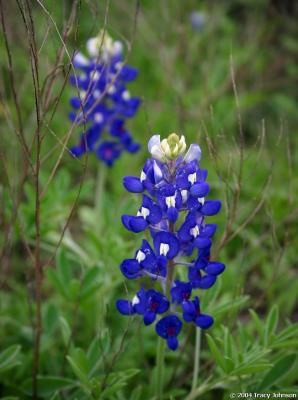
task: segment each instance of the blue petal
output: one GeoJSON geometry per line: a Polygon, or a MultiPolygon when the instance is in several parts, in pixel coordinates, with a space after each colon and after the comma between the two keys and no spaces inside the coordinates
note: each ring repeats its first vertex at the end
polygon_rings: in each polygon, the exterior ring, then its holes
{"type": "Polygon", "coordinates": [[[191,301],[186,301],[182,302],[182,304],[183,312],[189,315],[191,315],[195,314],[196,310],[195,309],[194,303],[191,301]]]}
{"type": "Polygon", "coordinates": [[[208,175],[208,171],[203,169],[199,169],[201,170],[198,170],[196,175],[197,177],[197,181],[202,182],[206,181],[208,175]]]}
{"type": "Polygon", "coordinates": [[[139,150],[141,146],[137,143],[131,143],[125,146],[125,147],[128,152],[132,153],[136,153],[138,150],[139,152],[139,150]]]}
{"type": "MultiPolygon", "coordinates": [[[[145,240],[143,240],[142,245],[140,249],[143,253],[145,253],[146,258],[139,264],[143,265],[141,266],[149,270],[153,269],[153,268],[156,264],[157,260],[155,255],[151,247],[147,241],[145,240]]],[[[138,250],[136,253],[137,254],[138,250]]]]}
{"type": "Polygon", "coordinates": [[[203,277],[202,277],[200,281],[199,280],[198,288],[204,289],[208,289],[210,288],[214,285],[216,281],[216,277],[211,275],[207,275],[203,277]]]}
{"type": "Polygon", "coordinates": [[[135,279],[139,277],[141,269],[139,263],[134,259],[125,259],[120,266],[121,271],[126,278],[131,279],[135,279]]]}
{"type": "Polygon", "coordinates": [[[211,240],[207,237],[203,237],[199,236],[195,239],[194,244],[194,246],[198,248],[198,249],[202,249],[207,247],[211,245],[212,244],[211,240]]]}
{"type": "Polygon", "coordinates": [[[127,65],[123,65],[125,66],[122,66],[118,77],[124,81],[131,81],[135,80],[138,74],[138,70],[135,68],[127,65]]]}
{"type": "Polygon", "coordinates": [[[167,215],[169,220],[171,221],[169,222],[175,223],[177,220],[179,215],[178,211],[175,207],[170,207],[167,211],[167,215]]]}
{"type": "Polygon", "coordinates": [[[201,211],[202,214],[206,216],[211,216],[217,214],[220,210],[221,206],[221,202],[217,200],[209,200],[205,202],[200,211],[201,211]]]}
{"type": "Polygon", "coordinates": [[[159,320],[155,327],[157,334],[162,337],[166,339],[169,335],[169,327],[171,330],[171,335],[169,336],[177,336],[180,332],[182,327],[182,323],[178,317],[174,315],[169,315],[159,320]]]}
{"type": "Polygon", "coordinates": [[[190,313],[183,312],[183,319],[187,322],[192,322],[194,319],[194,314],[190,314],[190,313]]]}
{"type": "Polygon", "coordinates": [[[149,311],[145,313],[144,318],[144,323],[145,325],[149,325],[154,322],[156,317],[156,313],[152,312],[153,311],[149,311]]]}
{"type": "Polygon", "coordinates": [[[159,223],[161,221],[162,217],[162,212],[161,208],[157,205],[153,205],[150,210],[150,213],[147,218],[150,223],[154,225],[159,223]]]}
{"type": "Polygon", "coordinates": [[[208,274],[215,275],[215,276],[220,274],[224,271],[225,267],[226,266],[222,263],[218,262],[209,262],[207,266],[206,265],[205,270],[208,274]]]}
{"type": "Polygon", "coordinates": [[[200,281],[201,279],[201,274],[200,269],[194,267],[190,267],[188,270],[188,279],[193,282],[194,281],[200,281]]]}
{"type": "Polygon", "coordinates": [[[195,263],[195,267],[198,269],[202,269],[206,267],[208,263],[206,260],[199,258],[198,258],[195,263]]]}
{"type": "Polygon", "coordinates": [[[147,228],[148,224],[146,220],[141,216],[140,217],[125,215],[123,215],[121,219],[122,219],[122,222],[126,229],[135,233],[137,233],[143,231],[147,228]]]}
{"type": "Polygon", "coordinates": [[[82,100],[78,97],[74,97],[70,99],[70,103],[72,107],[76,109],[80,109],[81,105],[83,104],[82,100]]]}
{"type": "Polygon", "coordinates": [[[158,232],[154,237],[153,242],[154,240],[154,246],[156,250],[156,251],[159,255],[160,245],[161,243],[168,244],[169,246],[169,250],[166,256],[169,260],[175,257],[178,253],[180,248],[180,244],[179,241],[174,234],[167,232],[158,232]]]}
{"type": "Polygon", "coordinates": [[[212,237],[216,231],[217,228],[217,224],[206,224],[201,231],[200,234],[202,236],[212,237]]]}
{"type": "Polygon", "coordinates": [[[192,235],[190,234],[190,230],[192,226],[190,223],[186,222],[184,222],[179,229],[178,232],[179,239],[184,242],[188,242],[188,241],[192,240],[192,235]]]}
{"type": "Polygon", "coordinates": [[[130,224],[131,230],[136,233],[143,231],[147,228],[148,224],[148,222],[142,217],[131,217],[130,224]]]}
{"type": "Polygon", "coordinates": [[[196,325],[201,328],[203,329],[207,329],[208,328],[212,325],[214,321],[212,317],[208,315],[200,314],[195,320],[196,325]]]}
{"type": "Polygon", "coordinates": [[[134,314],[134,310],[131,301],[125,300],[117,300],[116,305],[117,308],[119,312],[123,315],[130,315],[134,314]]]}
{"type": "Polygon", "coordinates": [[[157,308],[157,313],[161,314],[162,313],[166,312],[169,308],[170,304],[166,297],[164,296],[162,296],[162,297],[157,308]]]}
{"type": "Polygon", "coordinates": [[[138,177],[128,176],[123,178],[123,184],[127,191],[131,192],[132,193],[139,193],[143,192],[144,189],[142,184],[139,178],[138,177]]]}
{"type": "Polygon", "coordinates": [[[167,344],[169,349],[174,351],[178,348],[179,342],[178,344],[178,340],[174,335],[173,337],[169,337],[167,340],[167,344]]]}
{"type": "Polygon", "coordinates": [[[187,200],[187,207],[189,210],[193,210],[196,209],[201,208],[201,205],[198,200],[197,197],[193,196],[189,196],[187,200]]]}
{"type": "Polygon", "coordinates": [[[86,150],[80,146],[73,146],[70,150],[71,154],[76,157],[79,157],[83,155],[84,153],[85,155],[86,150]]]}
{"type": "Polygon", "coordinates": [[[195,183],[190,189],[191,196],[192,195],[198,197],[204,197],[208,195],[210,189],[208,183],[195,183]]]}

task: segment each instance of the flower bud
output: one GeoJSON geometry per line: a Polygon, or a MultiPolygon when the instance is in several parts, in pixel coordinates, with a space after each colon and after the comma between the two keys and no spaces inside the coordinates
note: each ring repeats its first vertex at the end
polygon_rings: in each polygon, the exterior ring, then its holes
{"type": "Polygon", "coordinates": [[[173,133],[168,136],[168,138],[160,141],[160,135],[154,135],[150,140],[148,146],[150,152],[154,158],[160,161],[165,162],[169,160],[173,160],[177,158],[185,152],[186,148],[185,137],[183,136],[179,137],[176,133],[173,133]]]}

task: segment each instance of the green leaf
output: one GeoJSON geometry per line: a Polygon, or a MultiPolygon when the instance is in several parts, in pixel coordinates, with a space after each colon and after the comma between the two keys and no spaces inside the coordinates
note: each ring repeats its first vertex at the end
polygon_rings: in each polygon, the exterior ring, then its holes
{"type": "Polygon", "coordinates": [[[19,397],[9,396],[4,396],[6,397],[1,397],[0,400],[19,400],[19,397]]]}
{"type": "Polygon", "coordinates": [[[225,362],[225,372],[229,373],[233,370],[235,365],[234,361],[230,358],[225,356],[224,358],[225,362]]]}
{"type": "Polygon", "coordinates": [[[130,400],[139,400],[141,399],[142,391],[143,389],[141,385],[138,386],[134,389],[130,395],[130,400]]]}
{"type": "Polygon", "coordinates": [[[64,317],[60,316],[59,319],[61,330],[62,335],[64,344],[67,345],[68,345],[70,337],[71,337],[71,328],[70,328],[68,323],[64,317]]]}
{"type": "Polygon", "coordinates": [[[264,324],[260,319],[256,312],[252,309],[249,309],[249,312],[254,322],[254,325],[260,337],[262,337],[264,333],[264,324]]]}
{"type": "Polygon", "coordinates": [[[86,272],[82,282],[81,288],[80,297],[83,300],[87,298],[89,296],[97,289],[99,284],[98,280],[99,272],[100,272],[98,267],[94,267],[92,268],[91,268],[86,272]]]}
{"type": "Polygon", "coordinates": [[[47,277],[48,279],[54,287],[64,298],[69,299],[69,294],[67,289],[67,285],[63,284],[63,283],[60,279],[57,273],[53,268],[49,267],[47,270],[47,277]]]}
{"type": "Polygon", "coordinates": [[[273,385],[287,374],[293,366],[296,360],[296,354],[290,354],[277,361],[268,373],[267,373],[262,381],[258,387],[257,391],[262,391],[268,389],[270,389],[273,385]]]}
{"type": "Polygon", "coordinates": [[[221,351],[220,351],[212,337],[208,334],[206,334],[207,339],[210,350],[218,366],[224,371],[226,371],[226,367],[224,358],[221,351]]]}
{"type": "Polygon", "coordinates": [[[70,294],[73,300],[76,300],[78,298],[80,291],[81,286],[81,282],[77,279],[73,278],[69,283],[69,288],[70,294]]]}
{"type": "Polygon", "coordinates": [[[259,362],[261,363],[256,363],[252,364],[244,365],[235,369],[233,372],[233,375],[249,375],[266,370],[272,366],[272,364],[264,362],[259,362]]]}
{"type": "Polygon", "coordinates": [[[47,306],[44,313],[43,323],[44,331],[48,336],[52,335],[53,331],[54,331],[57,324],[57,309],[55,305],[50,303],[47,306]]]}
{"type": "Polygon", "coordinates": [[[215,307],[211,309],[212,315],[220,317],[221,316],[226,312],[231,312],[232,310],[240,308],[246,304],[249,300],[249,296],[242,296],[235,299],[226,302],[215,307]]]}
{"type": "Polygon", "coordinates": [[[298,339],[291,339],[289,340],[281,341],[273,343],[271,346],[271,347],[275,349],[284,348],[296,348],[298,345],[298,339]]]}
{"type": "Polygon", "coordinates": [[[59,275],[61,280],[64,284],[68,284],[72,277],[71,271],[71,267],[68,260],[66,255],[66,251],[62,249],[60,249],[57,255],[57,270],[59,271],[59,275]]]}
{"type": "Polygon", "coordinates": [[[1,373],[10,369],[20,364],[20,362],[18,359],[19,354],[21,349],[21,345],[12,345],[0,353],[0,373],[1,373]]]}
{"type": "Polygon", "coordinates": [[[266,321],[266,325],[264,335],[264,345],[267,346],[271,341],[271,337],[275,332],[278,322],[278,317],[279,311],[278,313],[278,308],[275,304],[271,309],[268,316],[266,321]]]}
{"type": "Polygon", "coordinates": [[[292,336],[296,337],[298,334],[298,323],[294,323],[296,324],[291,324],[282,330],[277,336],[276,340],[278,341],[282,341],[291,337],[292,336]]]}
{"type": "Polygon", "coordinates": [[[87,375],[83,370],[73,358],[69,356],[66,357],[73,371],[80,381],[82,387],[86,389],[89,394],[90,391],[90,386],[89,381],[87,375]]]}
{"type": "MultiPolygon", "coordinates": [[[[46,397],[50,395],[53,395],[56,391],[64,389],[64,390],[72,387],[76,385],[76,382],[73,380],[56,376],[38,376],[37,381],[37,392],[40,397],[46,397]]],[[[32,395],[32,378],[25,380],[22,386],[22,390],[28,395],[32,395]]]]}

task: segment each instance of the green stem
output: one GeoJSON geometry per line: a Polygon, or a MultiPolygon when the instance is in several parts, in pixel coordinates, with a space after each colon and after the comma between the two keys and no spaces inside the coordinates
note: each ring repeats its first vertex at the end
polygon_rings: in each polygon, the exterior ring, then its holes
{"type": "Polygon", "coordinates": [[[200,359],[200,355],[201,335],[201,330],[200,328],[196,328],[196,340],[195,345],[194,364],[194,370],[193,374],[192,387],[191,392],[192,392],[196,389],[197,385],[198,377],[199,373],[200,359]]]}
{"type": "Polygon", "coordinates": [[[158,341],[156,357],[156,366],[157,364],[156,371],[156,396],[157,400],[161,400],[163,396],[163,389],[164,369],[165,348],[165,341],[162,337],[158,337],[158,341]]]}
{"type": "MultiPolygon", "coordinates": [[[[165,353],[166,343],[164,339],[158,336],[158,343],[156,357],[156,371],[157,375],[156,380],[157,384],[156,385],[156,396],[157,400],[161,400],[163,397],[163,389],[164,367],[165,353]]],[[[174,279],[174,269],[175,265],[174,260],[170,260],[168,266],[166,285],[166,295],[168,298],[170,294],[170,290],[174,279]]],[[[174,231],[174,225],[170,222],[169,231],[173,233],[174,231]]]]}
{"type": "Polygon", "coordinates": [[[106,167],[103,163],[99,163],[97,173],[97,177],[95,191],[95,202],[94,206],[96,217],[96,230],[97,230],[99,234],[103,225],[103,202],[105,187],[104,189],[106,177],[106,167]]]}

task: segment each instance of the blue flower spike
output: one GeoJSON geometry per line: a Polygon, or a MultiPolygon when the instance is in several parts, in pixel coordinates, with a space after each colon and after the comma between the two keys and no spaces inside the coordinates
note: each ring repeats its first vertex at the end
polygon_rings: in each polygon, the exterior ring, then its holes
{"type": "MultiPolygon", "coordinates": [[[[74,157],[80,157],[89,152],[94,152],[97,158],[111,167],[124,151],[131,153],[137,152],[140,148],[139,144],[135,143],[130,132],[126,127],[126,120],[133,117],[136,113],[140,104],[140,98],[132,97],[126,87],[128,83],[134,81],[138,74],[137,69],[124,64],[123,44],[119,41],[113,41],[107,32],[101,31],[98,37],[92,38],[87,41],[87,57],[78,51],[73,58],[75,74],[70,77],[70,82],[76,89],[76,96],[70,99],[70,103],[74,111],[69,114],[70,120],[76,125],[81,126],[83,131],[79,143],[69,149],[74,157]]],[[[132,187],[132,191],[140,190],[142,185],[128,183],[128,187],[132,187]]]]}
{"type": "Polygon", "coordinates": [[[128,176],[123,179],[123,185],[128,192],[140,194],[142,198],[140,206],[134,215],[122,215],[122,223],[126,229],[136,234],[148,230],[152,243],[144,239],[135,254],[134,258],[123,260],[120,269],[125,278],[132,280],[137,279],[141,281],[141,287],[132,300],[119,299],[116,305],[119,312],[127,316],[135,314],[141,315],[146,326],[154,324],[157,335],[166,340],[169,350],[176,350],[179,345],[178,337],[182,329],[183,323],[191,323],[202,329],[207,329],[213,325],[213,317],[201,311],[200,298],[194,293],[198,290],[205,291],[215,284],[218,276],[224,271],[225,267],[223,263],[211,259],[212,240],[217,228],[216,224],[206,223],[206,217],[213,216],[220,212],[221,201],[205,199],[209,195],[210,187],[206,181],[207,171],[200,168],[201,148],[196,144],[192,144],[187,151],[184,135],[180,137],[174,133],[161,141],[159,135],[155,135],[149,140],[148,147],[152,157],[146,161],[140,176],[128,176]],[[184,281],[180,279],[180,268],[187,268],[188,281],[184,281]]]}

